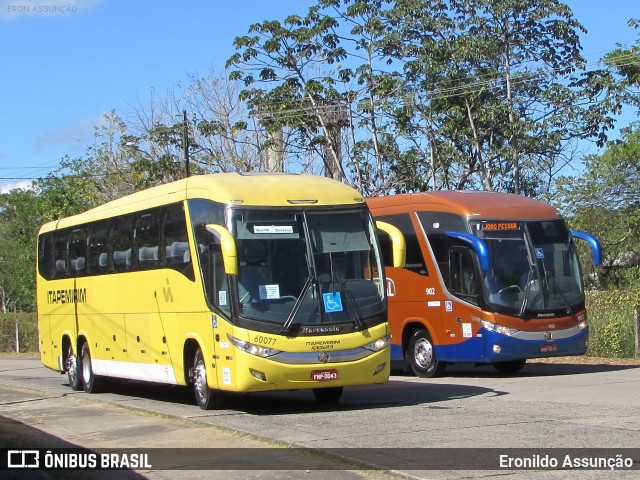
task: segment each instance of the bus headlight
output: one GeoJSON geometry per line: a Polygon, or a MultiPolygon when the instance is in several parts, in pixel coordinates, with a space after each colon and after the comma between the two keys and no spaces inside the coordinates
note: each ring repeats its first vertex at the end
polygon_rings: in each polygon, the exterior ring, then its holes
{"type": "Polygon", "coordinates": [[[364,348],[368,350],[376,352],[382,350],[387,347],[390,343],[391,337],[391,335],[386,335],[386,336],[368,344],[363,347],[364,348]]]}
{"type": "Polygon", "coordinates": [[[227,336],[231,343],[241,350],[247,353],[261,357],[266,358],[274,355],[281,352],[281,351],[263,346],[254,344],[249,342],[238,339],[228,334],[227,336]]]}
{"type": "Polygon", "coordinates": [[[509,336],[513,336],[519,332],[519,330],[512,328],[504,326],[483,320],[481,320],[482,327],[490,331],[509,336]]]}

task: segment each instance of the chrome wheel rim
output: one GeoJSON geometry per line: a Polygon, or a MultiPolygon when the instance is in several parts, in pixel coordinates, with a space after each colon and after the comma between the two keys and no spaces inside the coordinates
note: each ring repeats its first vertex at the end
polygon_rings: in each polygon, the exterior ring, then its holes
{"type": "Polygon", "coordinates": [[[417,365],[424,368],[428,368],[433,360],[433,348],[430,342],[425,339],[421,339],[415,344],[414,353],[414,359],[417,365]]]}

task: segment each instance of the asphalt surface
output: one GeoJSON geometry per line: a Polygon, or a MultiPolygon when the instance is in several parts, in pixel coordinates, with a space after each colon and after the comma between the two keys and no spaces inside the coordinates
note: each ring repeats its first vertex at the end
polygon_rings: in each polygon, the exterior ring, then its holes
{"type": "MultiPolygon", "coordinates": [[[[339,405],[331,408],[319,406],[309,392],[279,392],[234,396],[224,409],[206,412],[197,409],[191,390],[140,383],[114,383],[107,392],[96,396],[70,390],[65,377],[41,366],[37,360],[0,359],[0,446],[11,449],[84,447],[96,452],[124,451],[145,452],[152,447],[152,468],[134,468],[122,471],[34,471],[31,478],[158,478],[162,479],[223,478],[279,479],[283,478],[342,479],[407,477],[425,479],[505,478],[509,480],[566,478],[569,472],[554,470],[495,470],[470,468],[482,464],[477,447],[493,447],[488,456],[517,447],[520,455],[532,449],[553,448],[551,455],[564,454],[566,449],[598,455],[605,447],[635,458],[637,469],[640,440],[640,366],[568,363],[531,363],[518,376],[499,376],[490,368],[452,368],[446,378],[428,379],[394,375],[388,384],[347,389],[339,405]],[[469,469],[447,468],[450,463],[464,464],[464,455],[471,455],[469,469]],[[427,457],[438,454],[431,464],[422,458],[417,467],[410,467],[417,454],[427,457]],[[363,469],[364,464],[376,464],[381,470],[363,469]],[[330,448],[330,455],[317,454],[330,448]]],[[[570,472],[572,479],[640,478],[640,470],[624,471],[581,470],[570,472]]],[[[11,471],[3,473],[2,478],[29,478],[11,471]]]]}

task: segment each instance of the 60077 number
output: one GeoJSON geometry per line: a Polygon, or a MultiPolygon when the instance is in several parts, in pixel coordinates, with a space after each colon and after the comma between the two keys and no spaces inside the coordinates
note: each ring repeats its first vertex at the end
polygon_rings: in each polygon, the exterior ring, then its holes
{"type": "Polygon", "coordinates": [[[254,343],[265,345],[275,345],[276,341],[276,339],[277,338],[260,335],[256,335],[253,339],[254,343]]]}

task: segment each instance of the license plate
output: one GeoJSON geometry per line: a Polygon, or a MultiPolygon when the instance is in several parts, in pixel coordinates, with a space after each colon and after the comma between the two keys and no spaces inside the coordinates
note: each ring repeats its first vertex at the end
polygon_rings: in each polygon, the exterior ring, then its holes
{"type": "Polygon", "coordinates": [[[316,370],[311,372],[311,376],[312,380],[317,381],[321,381],[338,380],[338,373],[337,369],[331,369],[329,370],[316,370]]]}
{"type": "Polygon", "coordinates": [[[548,345],[544,345],[540,347],[540,353],[549,353],[556,352],[557,350],[557,345],[555,344],[550,344],[548,345]]]}

